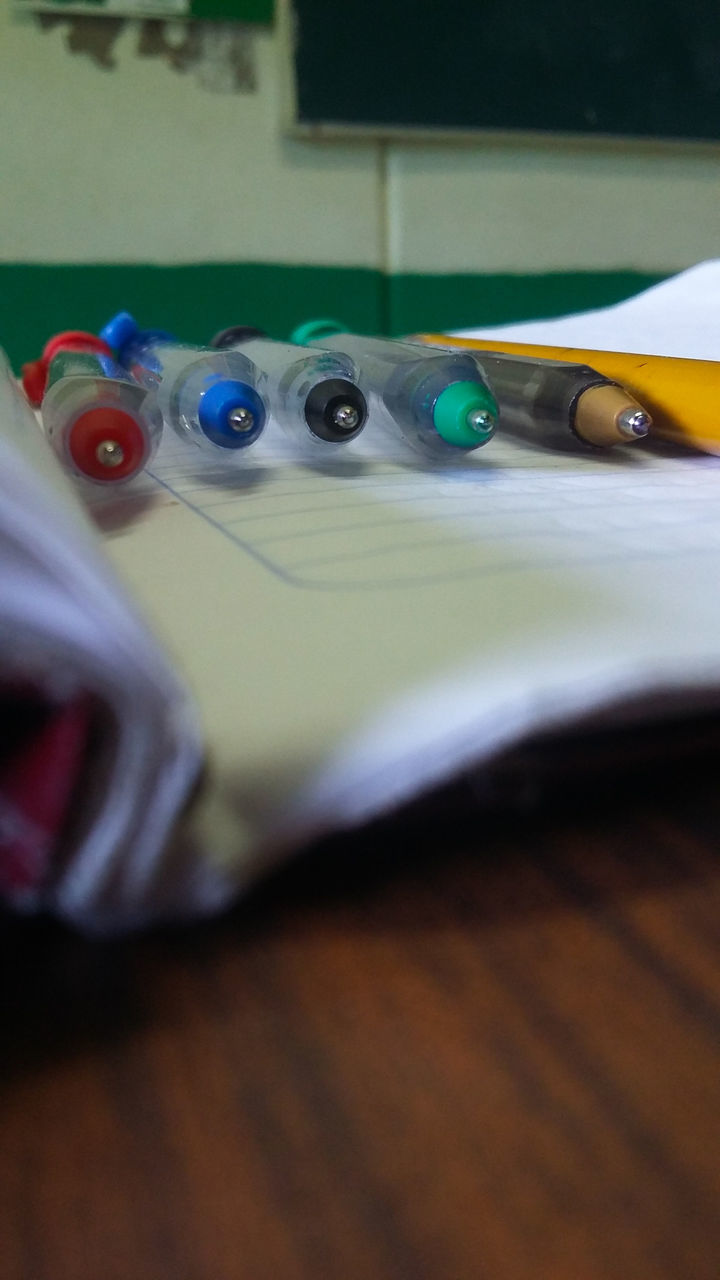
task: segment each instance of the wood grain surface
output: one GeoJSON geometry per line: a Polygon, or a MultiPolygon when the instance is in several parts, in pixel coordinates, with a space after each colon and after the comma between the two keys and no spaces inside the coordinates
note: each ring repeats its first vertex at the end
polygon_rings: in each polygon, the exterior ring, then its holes
{"type": "Polygon", "coordinates": [[[548,802],[526,815],[486,814],[465,795],[332,844],[275,878],[227,917],[200,927],[110,943],[90,942],[47,922],[5,920],[2,931],[0,1253],[1,1280],[579,1280],[717,1280],[720,1273],[720,804],[714,769],[694,781],[691,773],[568,803],[548,802]]]}

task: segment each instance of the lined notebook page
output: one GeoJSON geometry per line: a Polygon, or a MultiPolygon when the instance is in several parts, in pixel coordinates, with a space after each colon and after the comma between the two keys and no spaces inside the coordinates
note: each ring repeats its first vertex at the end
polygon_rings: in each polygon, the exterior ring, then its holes
{"type": "Polygon", "coordinates": [[[208,465],[170,435],[151,472],[129,496],[114,500],[108,520],[105,500],[95,496],[95,516],[111,530],[119,515],[122,528],[133,510],[140,522],[163,506],[178,504],[223,539],[239,556],[252,559],[280,581],[297,589],[375,592],[382,587],[397,588],[556,566],[613,562],[619,557],[647,559],[710,554],[717,548],[718,461],[700,460],[690,452],[639,445],[601,455],[570,447],[565,455],[501,438],[456,466],[429,470],[358,453],[330,460],[321,470],[300,464],[282,447],[255,449],[241,465],[208,465]]]}
{"type": "Polygon", "coordinates": [[[720,460],[639,445],[601,455],[571,448],[562,455],[501,438],[452,466],[431,470],[373,455],[372,435],[323,466],[298,463],[270,429],[239,466],[204,465],[200,453],[169,434],[151,472],[132,493],[94,502],[110,553],[135,591],[197,694],[210,747],[213,789],[203,836],[212,854],[243,879],[258,862],[316,832],[358,822],[483,759],[534,730],[557,726],[615,705],[652,715],[696,699],[717,700],[720,683],[720,606],[716,589],[720,559],[720,460]]]}
{"type": "Polygon", "coordinates": [[[695,456],[628,449],[604,456],[530,451],[510,440],[498,440],[486,453],[468,456],[461,465],[430,472],[381,461],[368,465],[339,460],[320,472],[299,468],[280,456],[248,467],[239,488],[228,488],[226,474],[212,472],[212,481],[188,470],[187,450],[168,448],[153,474],[166,493],[282,581],[297,588],[374,591],[381,587],[402,587],[554,566],[616,561],[619,556],[648,558],[711,553],[717,548],[718,465],[699,465],[695,456]]]}

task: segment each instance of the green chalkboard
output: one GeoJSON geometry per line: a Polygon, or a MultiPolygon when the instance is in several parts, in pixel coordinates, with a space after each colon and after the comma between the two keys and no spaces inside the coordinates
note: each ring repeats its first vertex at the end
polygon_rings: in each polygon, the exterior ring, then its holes
{"type": "Polygon", "coordinates": [[[720,139],[720,2],[714,0],[506,0],[290,0],[293,10],[296,116],[299,126],[362,127],[380,133],[404,127],[421,130],[510,130],[708,140],[720,139]]]}

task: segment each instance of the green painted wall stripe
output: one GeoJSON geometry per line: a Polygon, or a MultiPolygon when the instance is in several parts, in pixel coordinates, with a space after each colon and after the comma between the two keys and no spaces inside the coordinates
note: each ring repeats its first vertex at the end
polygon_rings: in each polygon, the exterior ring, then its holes
{"type": "Polygon", "coordinates": [[[523,319],[544,318],[608,305],[631,296],[664,278],[669,273],[657,274],[629,271],[583,272],[536,274],[436,275],[407,274],[391,277],[388,282],[388,302],[391,333],[403,333],[426,329],[450,329],[502,323],[523,319]]]}
{"type": "Polygon", "coordinates": [[[309,314],[341,315],[353,329],[378,332],[383,326],[385,285],[380,273],[371,269],[250,264],[215,264],[159,266],[128,264],[37,265],[0,264],[0,344],[5,346],[14,366],[38,355],[47,337],[58,330],[78,328],[96,331],[119,309],[131,310],[141,324],[168,329],[186,341],[206,343],[218,329],[240,323],[255,325],[282,337],[309,314]]]}
{"type": "Polygon", "coordinates": [[[239,323],[255,324],[277,337],[286,337],[301,320],[328,315],[359,331],[398,334],[431,328],[454,328],[555,315],[605,305],[626,298],[664,277],[640,272],[588,272],[527,275],[400,275],[388,278],[373,269],[265,264],[208,264],[157,266],[138,264],[0,264],[0,339],[15,367],[39,354],[47,337],[60,329],[77,328],[97,331],[117,309],[130,309],[144,325],[169,329],[184,340],[204,343],[220,328],[239,323]]]}

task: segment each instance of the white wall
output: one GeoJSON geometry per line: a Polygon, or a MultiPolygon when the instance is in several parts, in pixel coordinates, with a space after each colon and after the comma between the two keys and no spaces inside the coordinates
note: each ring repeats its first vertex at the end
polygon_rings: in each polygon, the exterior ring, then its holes
{"type": "Polygon", "coordinates": [[[634,268],[667,272],[720,253],[720,150],[634,147],[600,150],[589,145],[393,145],[296,142],[282,137],[280,110],[282,67],[276,35],[263,29],[253,38],[258,90],[248,94],[216,94],[158,60],[136,56],[137,28],[128,24],[114,51],[118,67],[104,71],[84,55],[68,53],[62,28],[42,32],[29,20],[12,20],[8,0],[0,0],[0,261],[244,261],[390,267],[393,271],[468,272],[634,268]]]}
{"type": "Polygon", "coordinates": [[[720,150],[661,148],[636,143],[611,148],[562,142],[554,149],[547,145],[503,145],[394,148],[389,160],[389,240],[393,271],[482,272],[632,269],[671,272],[705,258],[720,256],[720,150]]]}
{"type": "Polygon", "coordinates": [[[193,74],[175,71],[159,59],[137,57],[137,27],[129,23],[114,51],[118,67],[109,71],[95,65],[86,55],[67,53],[63,28],[40,31],[31,20],[11,21],[8,0],[0,0],[0,260],[57,262],[90,261],[192,262],[236,260],[374,266],[379,260],[381,211],[377,149],[373,144],[320,148],[282,138],[279,119],[278,63],[274,36],[261,29],[253,40],[258,90],[251,94],[217,94],[202,87],[193,74]]]}

